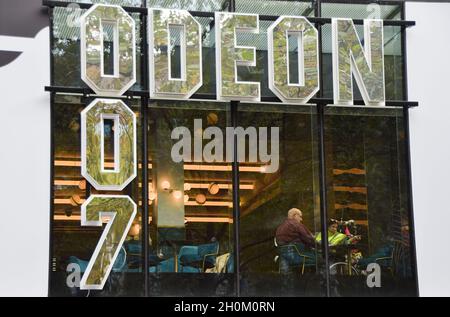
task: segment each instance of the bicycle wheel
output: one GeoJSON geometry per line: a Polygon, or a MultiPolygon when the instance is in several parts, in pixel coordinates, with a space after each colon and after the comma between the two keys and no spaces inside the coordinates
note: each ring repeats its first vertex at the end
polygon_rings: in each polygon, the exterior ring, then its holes
{"type": "MultiPolygon", "coordinates": [[[[349,275],[348,264],[345,262],[339,262],[332,264],[330,267],[330,275],[338,275],[347,276],[349,275]]],[[[350,275],[358,275],[358,271],[352,266],[350,275]]]]}

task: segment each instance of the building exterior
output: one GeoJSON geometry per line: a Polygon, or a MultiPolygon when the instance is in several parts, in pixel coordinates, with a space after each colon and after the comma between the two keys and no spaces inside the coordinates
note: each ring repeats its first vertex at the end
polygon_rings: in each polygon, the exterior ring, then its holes
{"type": "Polygon", "coordinates": [[[450,295],[445,265],[450,258],[446,246],[446,177],[450,172],[446,163],[450,153],[445,147],[447,100],[440,95],[446,90],[450,41],[446,35],[450,3],[405,1],[220,1],[123,0],[119,1],[4,1],[0,1],[0,79],[5,111],[0,120],[2,181],[1,236],[0,296],[411,296],[450,295]],[[302,222],[315,241],[311,247],[304,240],[284,241],[277,233],[293,208],[301,210],[302,222]],[[98,3],[118,6],[94,6],[98,3]]]}

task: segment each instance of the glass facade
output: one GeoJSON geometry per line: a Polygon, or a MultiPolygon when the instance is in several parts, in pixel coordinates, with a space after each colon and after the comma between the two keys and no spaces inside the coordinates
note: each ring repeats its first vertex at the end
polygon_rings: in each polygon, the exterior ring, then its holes
{"type": "Polygon", "coordinates": [[[415,291],[414,285],[415,281],[412,270],[410,223],[408,206],[407,177],[405,169],[404,126],[403,110],[399,109],[353,109],[329,106],[325,107],[325,146],[328,225],[331,282],[332,296],[350,296],[359,292],[364,293],[367,268],[370,263],[379,264],[383,278],[383,288],[372,288],[371,295],[400,296],[414,295],[415,291]],[[348,232],[355,236],[343,243],[339,242],[340,236],[348,232]]]}
{"type": "Polygon", "coordinates": [[[319,248],[312,250],[307,254],[311,257],[305,264],[298,262],[296,253],[291,256],[290,246],[280,245],[274,235],[287,216],[287,211],[295,206],[303,211],[303,223],[313,232],[320,232],[319,158],[317,139],[317,118],[315,106],[309,106],[266,104],[243,104],[238,114],[238,122],[240,126],[279,127],[279,167],[277,172],[266,174],[249,174],[244,172],[244,165],[240,167],[240,184],[245,184],[249,178],[254,185],[254,190],[240,189],[240,228],[242,291],[243,296],[320,296],[324,294],[321,284],[322,275],[319,248]]]}
{"type": "MultiPolygon", "coordinates": [[[[79,283],[77,272],[84,273],[88,262],[103,232],[102,227],[81,227],[81,206],[91,195],[100,194],[114,194],[113,192],[97,191],[80,174],[81,158],[81,133],[80,112],[94,99],[76,96],[64,95],[56,95],[53,100],[54,117],[53,130],[54,153],[53,190],[53,221],[52,230],[53,264],[50,290],[50,294],[65,296],[86,296],[91,291],[82,291],[75,285],[79,283]]],[[[127,234],[126,240],[113,267],[111,274],[102,294],[109,296],[121,296],[125,295],[136,296],[143,295],[142,265],[140,261],[142,257],[142,248],[136,247],[141,245],[140,224],[139,219],[142,219],[141,177],[137,176],[120,194],[128,195],[135,201],[140,202],[135,220],[127,234]]],[[[114,162],[113,145],[114,132],[115,126],[113,120],[105,120],[104,139],[105,169],[111,168],[114,162]]],[[[126,104],[139,116],[140,102],[132,100],[126,104]]],[[[138,146],[142,137],[138,134],[138,146]]]]}
{"type": "MultiPolygon", "coordinates": [[[[233,266],[230,257],[233,252],[233,185],[231,181],[231,162],[211,162],[203,155],[195,161],[196,150],[192,147],[190,163],[177,163],[172,160],[171,153],[176,141],[171,138],[172,131],[178,127],[183,127],[185,132],[190,131],[195,136],[202,137],[203,131],[210,127],[217,129],[217,133],[226,135],[226,127],[230,126],[230,105],[225,103],[202,101],[150,101],[149,106],[148,152],[149,162],[152,166],[150,177],[150,191],[156,195],[149,208],[151,220],[150,227],[151,252],[157,253],[159,264],[154,268],[150,267],[149,276],[150,296],[170,296],[174,295],[185,296],[230,296],[234,293],[233,266]],[[219,268],[214,264],[219,257],[223,259],[223,266],[219,268]],[[163,185],[171,187],[166,189],[163,185]]],[[[216,151],[226,153],[226,147],[218,145],[216,151]]],[[[198,142],[205,150],[208,142],[203,139],[198,142]]]]}
{"type": "MultiPolygon", "coordinates": [[[[412,210],[407,127],[408,107],[333,106],[328,103],[333,97],[331,23],[319,18],[342,17],[356,19],[377,18],[401,23],[384,23],[385,80],[386,100],[407,100],[405,74],[403,4],[375,5],[329,1],[282,1],[214,0],[208,1],[130,0],[126,1],[92,1],[88,3],[119,4],[128,8],[136,26],[137,82],[122,100],[136,116],[136,139],[137,177],[121,191],[97,190],[81,175],[82,142],[81,113],[96,97],[81,79],[80,62],[80,26],[76,22],[88,5],[51,8],[52,180],[50,273],[49,296],[417,296],[414,237],[412,230],[412,210]],[[202,50],[203,86],[188,101],[149,99],[147,31],[147,16],[145,8],[189,9],[202,28],[202,50]],[[308,16],[319,31],[321,89],[309,105],[282,104],[269,88],[268,67],[267,28],[281,15],[308,16]],[[260,34],[237,34],[237,45],[256,46],[256,67],[238,66],[238,80],[260,82],[262,103],[216,102],[215,33],[214,10],[260,14],[260,34]],[[136,215],[128,230],[102,290],[82,290],[79,282],[110,219],[102,218],[102,227],[81,225],[83,203],[93,195],[127,195],[137,204],[136,215]],[[282,240],[283,226],[295,217],[294,208],[301,211],[301,223],[308,235],[308,241],[286,241],[282,240]],[[184,160],[174,160],[174,155],[182,156],[184,160]],[[323,234],[327,234],[328,242],[321,240],[323,234]]],[[[115,152],[118,122],[108,117],[102,120],[102,145],[104,170],[113,170],[117,159],[115,152]]],[[[298,41],[291,37],[288,42],[291,81],[298,82],[298,41]]],[[[174,77],[178,77],[181,44],[177,36],[169,47],[174,77]]],[[[104,41],[105,73],[113,72],[113,42],[104,41]]],[[[355,99],[362,100],[356,82],[353,86],[355,99]]],[[[355,28],[364,43],[363,27],[359,23],[355,28]]],[[[106,250],[99,262],[111,260],[111,255],[106,250]]],[[[115,245],[106,239],[105,249],[115,250],[115,245]]]]}

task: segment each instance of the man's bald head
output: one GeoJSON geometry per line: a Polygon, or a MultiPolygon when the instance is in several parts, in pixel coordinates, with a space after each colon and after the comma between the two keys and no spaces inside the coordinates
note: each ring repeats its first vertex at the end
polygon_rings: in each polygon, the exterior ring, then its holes
{"type": "Polygon", "coordinates": [[[288,211],[288,218],[291,219],[296,219],[300,221],[301,223],[302,219],[302,211],[300,209],[296,208],[293,208],[288,211]]]}

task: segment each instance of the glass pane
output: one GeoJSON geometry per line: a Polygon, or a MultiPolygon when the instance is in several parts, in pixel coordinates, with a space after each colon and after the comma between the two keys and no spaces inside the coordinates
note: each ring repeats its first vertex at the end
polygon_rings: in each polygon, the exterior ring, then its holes
{"type": "Polygon", "coordinates": [[[61,0],[66,2],[91,3],[96,4],[98,3],[103,4],[107,4],[125,6],[134,7],[138,7],[142,6],[143,2],[143,0],[61,0]]]}
{"type": "MultiPolygon", "coordinates": [[[[88,87],[82,80],[80,68],[81,63],[80,48],[80,31],[79,18],[87,11],[74,7],[63,8],[61,7],[55,7],[53,13],[53,41],[52,45],[53,65],[53,81],[52,85],[67,87],[88,87]]],[[[131,16],[135,20],[136,28],[136,75],[137,83],[129,90],[146,90],[141,84],[141,30],[140,15],[132,12],[131,16]]],[[[108,43],[106,42],[104,54],[108,57],[110,53],[108,43]]]]}
{"type": "Polygon", "coordinates": [[[270,15],[274,16],[279,15],[312,16],[314,13],[314,6],[313,1],[281,1],[251,0],[235,0],[236,12],[245,13],[251,13],[265,15],[270,15]]]}
{"type": "Polygon", "coordinates": [[[216,84],[215,49],[215,37],[214,20],[213,18],[199,17],[195,17],[202,27],[202,57],[203,79],[203,84],[201,88],[196,93],[203,94],[207,94],[216,95],[216,84]]]}
{"type": "Polygon", "coordinates": [[[328,220],[328,237],[330,248],[330,259],[331,289],[334,296],[405,296],[416,295],[416,289],[410,243],[411,236],[408,203],[407,177],[405,167],[406,158],[404,149],[405,145],[402,109],[389,109],[347,108],[330,106],[325,108],[325,138],[328,220]]]}
{"type": "Polygon", "coordinates": [[[322,0],[322,17],[331,18],[341,18],[364,19],[369,18],[387,20],[401,20],[401,5],[395,4],[389,5],[373,3],[359,4],[355,1],[357,3],[342,3],[342,1],[322,0]]]}
{"type": "Polygon", "coordinates": [[[150,224],[151,250],[154,260],[150,268],[150,294],[154,296],[228,296],[234,294],[233,273],[233,215],[231,164],[226,158],[226,127],[230,126],[230,112],[228,104],[212,102],[194,102],[156,101],[149,104],[149,156],[151,167],[150,224]]]}
{"type": "Polygon", "coordinates": [[[241,104],[238,121],[238,125],[248,130],[249,136],[243,139],[247,142],[245,146],[245,162],[240,163],[240,198],[241,226],[240,231],[241,253],[242,295],[247,296],[316,296],[323,295],[324,281],[321,268],[321,255],[316,247],[313,235],[320,230],[320,199],[319,192],[316,108],[307,106],[271,105],[255,105],[241,104]],[[267,138],[260,132],[263,127],[268,127],[267,138]],[[279,131],[279,136],[271,134],[277,127],[279,131]],[[258,138],[259,142],[251,144],[254,138],[258,138]]]}
{"type": "MultiPolygon", "coordinates": [[[[138,176],[122,191],[97,191],[81,176],[81,130],[80,113],[93,100],[76,96],[56,95],[54,106],[54,128],[52,132],[55,141],[54,150],[54,170],[53,188],[54,201],[53,228],[51,232],[52,248],[52,268],[50,290],[50,296],[138,296],[143,295],[143,280],[141,259],[142,255],[141,224],[141,202],[140,178],[141,172],[138,168],[138,176]],[[120,250],[103,290],[80,290],[79,282],[82,277],[106,226],[105,220],[102,228],[93,226],[81,226],[81,204],[93,194],[110,195],[129,195],[137,205],[137,214],[127,234],[123,246],[120,250]]],[[[128,105],[137,116],[137,156],[139,161],[140,157],[141,137],[139,119],[139,103],[135,101],[126,101],[128,105]]],[[[104,123],[105,145],[111,139],[115,129],[115,125],[109,124],[106,119],[104,123]]],[[[110,150],[110,146],[105,146],[104,153],[105,167],[114,162],[114,150],[110,150]]]]}
{"type": "Polygon", "coordinates": [[[150,8],[176,9],[183,9],[193,11],[202,11],[207,12],[222,11],[227,11],[227,7],[229,2],[228,0],[147,0],[147,7],[150,8]]]}

